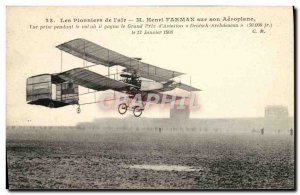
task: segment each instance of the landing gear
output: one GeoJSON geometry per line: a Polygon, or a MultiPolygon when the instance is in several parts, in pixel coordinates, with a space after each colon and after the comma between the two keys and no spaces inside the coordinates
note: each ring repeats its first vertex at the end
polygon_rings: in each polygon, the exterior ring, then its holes
{"type": "Polygon", "coordinates": [[[128,106],[124,103],[123,103],[119,105],[118,108],[118,112],[121,114],[125,114],[127,111],[128,106]]]}
{"type": "Polygon", "coordinates": [[[81,112],[80,106],[78,104],[78,108],[76,110],[77,114],[80,114],[81,112]]]}
{"type": "Polygon", "coordinates": [[[140,107],[139,106],[135,106],[133,110],[133,113],[135,117],[137,117],[141,116],[143,109],[140,107]]]}
{"type": "Polygon", "coordinates": [[[118,112],[123,115],[124,114],[128,111],[126,110],[132,110],[135,117],[137,117],[141,116],[142,112],[144,109],[142,107],[138,106],[129,106],[125,103],[123,103],[119,105],[118,108],[118,112]]]}
{"type": "Polygon", "coordinates": [[[52,102],[51,101],[48,105],[49,108],[54,108],[54,103],[52,102]]]}

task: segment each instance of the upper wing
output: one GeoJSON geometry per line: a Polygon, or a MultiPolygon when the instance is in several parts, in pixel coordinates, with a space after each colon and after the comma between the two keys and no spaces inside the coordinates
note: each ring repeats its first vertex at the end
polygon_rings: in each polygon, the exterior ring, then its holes
{"type": "Polygon", "coordinates": [[[69,81],[84,87],[92,89],[99,91],[107,90],[110,89],[118,91],[128,90],[133,87],[138,88],[139,87],[109,78],[99,74],[92,71],[87,70],[83,68],[74,68],[76,69],[72,69],[65,72],[60,73],[54,76],[64,81],[69,81]]]}
{"type": "Polygon", "coordinates": [[[87,40],[83,39],[75,39],[57,46],[59,49],[69,53],[75,56],[90,62],[97,64],[101,64],[105,66],[110,67],[115,65],[119,65],[125,67],[125,72],[137,72],[141,77],[149,79],[160,82],[166,81],[170,79],[184,74],[179,72],[165,69],[161,68],[148,64],[142,62],[133,58],[128,57],[103,47],[87,40]]]}

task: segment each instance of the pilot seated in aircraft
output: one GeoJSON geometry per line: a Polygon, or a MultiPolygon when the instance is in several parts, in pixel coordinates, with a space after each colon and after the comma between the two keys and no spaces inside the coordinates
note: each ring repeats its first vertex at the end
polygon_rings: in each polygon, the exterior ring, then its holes
{"type": "Polygon", "coordinates": [[[139,76],[138,76],[136,71],[134,71],[131,76],[131,84],[136,86],[140,86],[141,82],[139,79],[139,76]]]}

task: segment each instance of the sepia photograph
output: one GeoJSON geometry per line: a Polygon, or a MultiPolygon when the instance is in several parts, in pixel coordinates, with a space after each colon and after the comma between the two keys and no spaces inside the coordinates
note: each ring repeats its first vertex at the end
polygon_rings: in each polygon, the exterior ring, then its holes
{"type": "Polygon", "coordinates": [[[292,190],[296,190],[295,154],[296,150],[295,99],[295,8],[290,6],[97,6],[6,6],[6,160],[7,188],[12,191],[21,190],[195,190],[199,191],[210,190],[217,191],[292,190]]]}

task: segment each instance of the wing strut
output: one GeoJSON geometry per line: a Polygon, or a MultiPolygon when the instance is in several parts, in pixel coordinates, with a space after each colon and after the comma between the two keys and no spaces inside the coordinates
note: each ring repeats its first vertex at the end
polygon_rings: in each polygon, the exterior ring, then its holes
{"type": "Polygon", "coordinates": [[[61,73],[62,71],[63,61],[62,63],[63,59],[62,61],[63,57],[63,53],[61,49],[61,73]]]}

